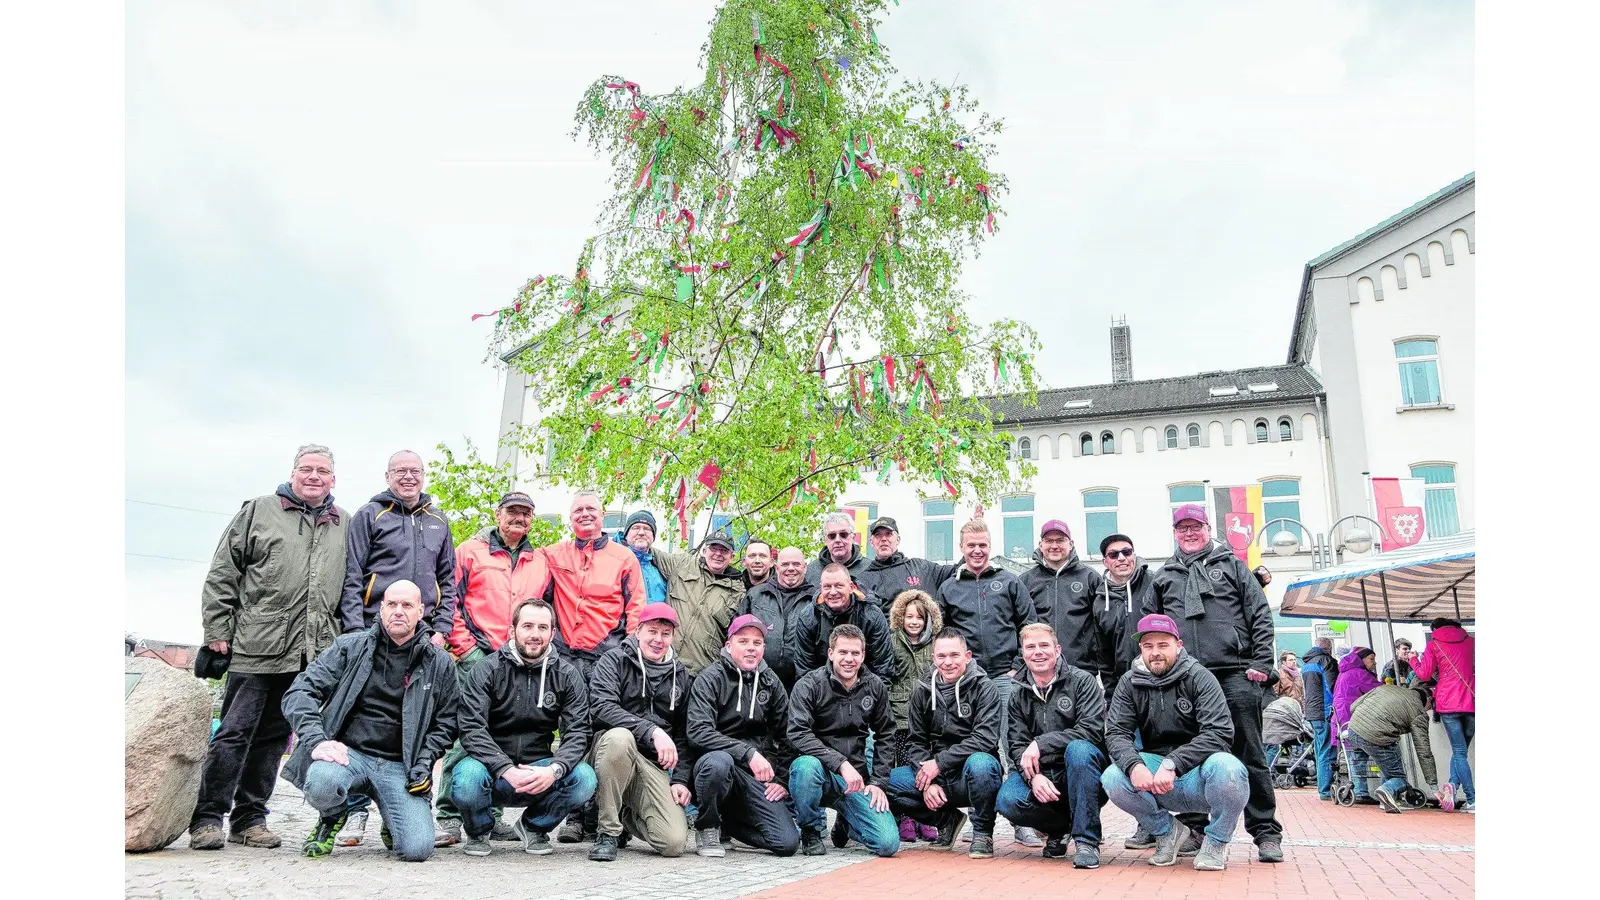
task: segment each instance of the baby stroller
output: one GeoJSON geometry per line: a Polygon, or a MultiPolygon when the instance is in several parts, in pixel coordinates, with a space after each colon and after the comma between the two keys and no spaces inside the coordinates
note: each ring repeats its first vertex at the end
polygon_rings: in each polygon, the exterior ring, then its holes
{"type": "Polygon", "coordinates": [[[1272,768],[1274,787],[1279,789],[1302,788],[1315,783],[1316,771],[1314,733],[1308,723],[1302,722],[1299,736],[1294,740],[1281,744],[1272,768]]]}
{"type": "MultiPolygon", "coordinates": [[[[1347,725],[1338,731],[1336,739],[1337,751],[1334,769],[1334,782],[1331,789],[1334,801],[1340,806],[1349,807],[1355,805],[1356,797],[1354,777],[1366,778],[1363,793],[1369,797],[1374,796],[1373,791],[1384,781],[1381,770],[1376,761],[1368,758],[1364,772],[1356,772],[1348,742],[1350,732],[1347,725]]],[[[1400,806],[1410,809],[1419,809],[1427,805],[1428,795],[1409,783],[1395,799],[1400,806]]]]}

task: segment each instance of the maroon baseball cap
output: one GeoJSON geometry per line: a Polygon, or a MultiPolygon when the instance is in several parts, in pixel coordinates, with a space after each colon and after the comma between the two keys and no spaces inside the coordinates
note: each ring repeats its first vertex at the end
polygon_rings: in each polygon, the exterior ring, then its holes
{"type": "Polygon", "coordinates": [[[758,628],[765,635],[770,630],[758,616],[751,614],[745,614],[734,619],[728,629],[727,634],[729,638],[733,637],[736,633],[745,628],[752,627],[758,628]]]}
{"type": "Polygon", "coordinates": [[[1174,511],[1172,522],[1174,526],[1186,519],[1194,520],[1204,524],[1210,524],[1204,507],[1199,504],[1183,504],[1174,511]]]}
{"type": "Polygon", "coordinates": [[[1053,519],[1046,522],[1041,528],[1040,533],[1041,538],[1052,531],[1058,531],[1064,534],[1067,538],[1071,539],[1071,533],[1069,528],[1063,520],[1057,519],[1053,519]]]}
{"type": "Polygon", "coordinates": [[[679,621],[677,613],[668,603],[662,602],[648,603],[643,609],[640,616],[640,625],[653,620],[662,620],[671,623],[675,628],[679,626],[679,621]]]}
{"type": "Polygon", "coordinates": [[[1140,619],[1137,625],[1135,639],[1139,640],[1147,633],[1165,633],[1181,640],[1178,628],[1173,619],[1168,616],[1160,614],[1149,614],[1140,619]]]}

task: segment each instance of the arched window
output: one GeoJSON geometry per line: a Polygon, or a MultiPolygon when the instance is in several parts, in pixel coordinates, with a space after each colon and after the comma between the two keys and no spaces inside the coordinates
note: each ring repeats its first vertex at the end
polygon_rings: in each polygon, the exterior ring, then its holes
{"type": "Polygon", "coordinates": [[[1199,425],[1191,423],[1187,428],[1187,436],[1188,446],[1192,448],[1200,446],[1201,431],[1199,425]]]}
{"type": "Polygon", "coordinates": [[[1282,417],[1278,423],[1279,437],[1280,441],[1293,441],[1293,429],[1291,420],[1287,417],[1282,417]]]}
{"type": "Polygon", "coordinates": [[[1092,435],[1088,433],[1083,433],[1080,439],[1080,455],[1086,456],[1093,455],[1094,449],[1093,439],[1092,435]]]}
{"type": "Polygon", "coordinates": [[[1258,419],[1255,424],[1255,439],[1257,443],[1268,442],[1270,438],[1268,425],[1265,419],[1258,419]]]}
{"type": "Polygon", "coordinates": [[[1116,450],[1115,443],[1115,438],[1111,431],[1102,432],[1101,439],[1101,452],[1104,454],[1115,454],[1116,450]]]}
{"type": "Polygon", "coordinates": [[[1176,449],[1178,446],[1178,432],[1175,426],[1168,426],[1165,431],[1165,445],[1167,449],[1176,449]]]}
{"type": "Polygon", "coordinates": [[[1032,448],[1030,438],[1025,437],[1018,440],[1017,445],[1018,453],[1021,459],[1027,460],[1032,458],[1032,448]]]}

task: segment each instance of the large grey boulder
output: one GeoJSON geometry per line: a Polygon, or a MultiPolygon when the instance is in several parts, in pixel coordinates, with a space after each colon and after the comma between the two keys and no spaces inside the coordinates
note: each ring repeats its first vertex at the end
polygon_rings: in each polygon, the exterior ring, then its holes
{"type": "Polygon", "coordinates": [[[142,852],[163,849],[185,833],[196,803],[201,777],[201,766],[210,736],[211,698],[203,682],[187,670],[174,668],[159,659],[132,657],[124,659],[127,680],[132,686],[125,700],[125,851],[142,852]]]}

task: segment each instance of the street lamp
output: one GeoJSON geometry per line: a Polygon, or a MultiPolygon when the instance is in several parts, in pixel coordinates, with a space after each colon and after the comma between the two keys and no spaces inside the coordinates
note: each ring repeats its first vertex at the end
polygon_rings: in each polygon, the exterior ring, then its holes
{"type": "MultiPolygon", "coordinates": [[[[1292,523],[1312,536],[1313,571],[1334,565],[1336,561],[1334,537],[1341,525],[1352,520],[1364,520],[1376,526],[1380,534],[1388,535],[1379,521],[1363,515],[1353,514],[1339,519],[1331,526],[1326,535],[1319,534],[1298,520],[1291,517],[1280,517],[1267,522],[1254,539],[1259,542],[1268,532],[1273,524],[1284,522],[1292,523]]],[[[1272,536],[1270,544],[1272,552],[1276,555],[1284,557],[1293,555],[1301,550],[1301,538],[1287,529],[1282,529],[1272,536]]],[[[1360,527],[1351,527],[1345,534],[1342,547],[1348,552],[1358,554],[1366,553],[1373,547],[1374,539],[1371,533],[1360,527]]]]}

